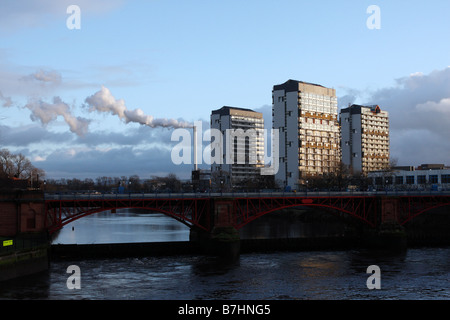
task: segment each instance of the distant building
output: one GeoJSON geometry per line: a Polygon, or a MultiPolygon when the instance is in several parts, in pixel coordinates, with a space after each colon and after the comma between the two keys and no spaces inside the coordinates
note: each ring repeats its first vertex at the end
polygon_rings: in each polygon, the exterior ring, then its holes
{"type": "Polygon", "coordinates": [[[427,164],[423,164],[416,169],[412,166],[396,167],[389,171],[378,171],[369,173],[368,176],[373,186],[377,188],[397,190],[450,190],[450,167],[446,167],[445,165],[427,164]]]}
{"type": "Polygon", "coordinates": [[[205,170],[199,169],[197,170],[193,170],[191,179],[193,190],[196,192],[201,192],[210,191],[211,185],[211,171],[209,170],[205,170]]]}
{"type": "Polygon", "coordinates": [[[260,171],[264,164],[264,121],[262,113],[248,109],[225,106],[217,110],[212,111],[211,116],[211,129],[219,129],[223,138],[222,148],[223,154],[221,163],[211,163],[211,179],[220,179],[220,183],[232,188],[238,184],[247,180],[252,179],[260,175],[260,171]]]}
{"type": "Polygon", "coordinates": [[[340,161],[339,127],[337,109],[336,90],[319,85],[295,80],[289,80],[284,83],[273,87],[272,100],[273,129],[279,129],[279,169],[275,177],[276,181],[286,188],[299,189],[300,186],[307,184],[308,177],[317,176],[336,172],[340,161]]]}
{"type": "Polygon", "coordinates": [[[341,142],[342,162],[350,168],[353,173],[358,173],[366,174],[372,171],[387,169],[389,165],[390,151],[389,126],[389,115],[387,111],[383,111],[378,105],[370,106],[352,105],[340,111],[341,142]]]}

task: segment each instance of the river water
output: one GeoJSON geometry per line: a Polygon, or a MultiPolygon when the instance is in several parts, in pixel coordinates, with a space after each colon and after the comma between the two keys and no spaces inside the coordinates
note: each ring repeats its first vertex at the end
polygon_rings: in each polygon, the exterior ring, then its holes
{"type": "MultiPolygon", "coordinates": [[[[361,299],[366,300],[403,299],[450,300],[450,248],[446,247],[430,248],[411,248],[402,253],[376,253],[365,250],[280,252],[242,254],[237,261],[226,263],[213,257],[200,255],[184,255],[157,257],[100,259],[96,260],[51,260],[49,271],[0,283],[0,299],[56,299],[61,300],[84,299],[129,299],[150,300],[233,299],[252,300],[299,299],[340,300],[361,299]],[[380,289],[368,289],[366,282],[371,274],[367,273],[367,267],[377,265],[380,269],[380,289]],[[67,272],[67,268],[72,265],[78,266],[80,271],[80,289],[68,289],[67,280],[72,274],[67,272]]],[[[189,229],[179,222],[163,215],[121,211],[115,214],[101,213],[80,219],[65,227],[55,238],[53,243],[106,243],[162,241],[188,241],[189,229]]]]}

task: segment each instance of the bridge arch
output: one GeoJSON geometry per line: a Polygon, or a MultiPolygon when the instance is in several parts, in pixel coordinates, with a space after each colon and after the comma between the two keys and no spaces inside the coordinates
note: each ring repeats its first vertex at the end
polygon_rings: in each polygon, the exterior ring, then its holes
{"type": "Polygon", "coordinates": [[[208,231],[208,225],[202,224],[205,215],[205,210],[210,208],[208,200],[198,201],[190,201],[187,199],[142,199],[123,201],[111,201],[101,200],[93,201],[82,199],[75,201],[46,201],[46,227],[50,234],[52,234],[66,225],[72,222],[95,213],[123,209],[143,209],[161,213],[178,221],[190,228],[196,227],[208,231]]]}
{"type": "MultiPolygon", "coordinates": [[[[164,215],[172,218],[182,223],[188,227],[191,228],[195,225],[192,221],[187,221],[182,219],[182,218],[175,214],[167,211],[155,208],[130,207],[124,207],[118,209],[143,209],[160,213],[164,214],[164,215]]],[[[61,228],[71,223],[84,217],[89,216],[93,214],[102,212],[111,211],[115,209],[100,209],[96,210],[91,210],[77,214],[61,222],[61,228]]],[[[110,213],[113,214],[115,213],[110,213]]]]}
{"type": "Polygon", "coordinates": [[[246,225],[268,214],[285,209],[289,208],[312,207],[329,209],[325,211],[331,215],[335,215],[336,211],[346,214],[351,217],[357,219],[355,220],[367,224],[372,227],[375,227],[375,222],[369,220],[364,217],[347,210],[337,207],[327,205],[309,204],[304,204],[298,205],[290,204],[292,205],[287,205],[269,209],[265,211],[260,212],[257,214],[247,218],[243,222],[236,224],[236,229],[241,229],[246,225]]]}
{"type": "Polygon", "coordinates": [[[428,206],[422,209],[420,209],[415,212],[409,212],[409,214],[404,214],[404,217],[401,222],[400,220],[399,222],[401,225],[405,225],[409,222],[413,220],[415,218],[421,215],[425,214],[429,211],[433,210],[434,209],[445,207],[447,206],[450,207],[450,200],[449,202],[439,203],[436,204],[431,206],[428,206]]]}

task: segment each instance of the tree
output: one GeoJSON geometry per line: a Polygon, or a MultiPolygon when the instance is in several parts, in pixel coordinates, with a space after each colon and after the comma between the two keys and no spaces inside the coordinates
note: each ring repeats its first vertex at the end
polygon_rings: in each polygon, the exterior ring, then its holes
{"type": "Polygon", "coordinates": [[[166,182],[166,186],[170,191],[171,192],[180,192],[181,190],[181,182],[177,177],[175,174],[171,173],[166,177],[162,179],[166,182]]]}
{"type": "Polygon", "coordinates": [[[22,154],[12,154],[9,150],[5,149],[0,149],[0,175],[4,178],[32,179],[37,179],[37,177],[41,178],[45,177],[45,171],[34,166],[29,159],[22,154]]]}

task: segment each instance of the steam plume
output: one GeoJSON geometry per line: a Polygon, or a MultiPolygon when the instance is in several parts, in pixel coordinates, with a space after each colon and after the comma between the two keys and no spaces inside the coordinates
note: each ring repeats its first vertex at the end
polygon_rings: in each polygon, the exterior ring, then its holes
{"type": "Polygon", "coordinates": [[[56,120],[57,116],[62,116],[67,124],[69,125],[70,131],[80,136],[82,136],[87,133],[90,120],[80,117],[76,117],[71,114],[70,106],[62,101],[60,97],[53,97],[53,103],[47,103],[41,100],[28,102],[24,107],[30,110],[32,113],[29,117],[34,121],[40,121],[43,125],[47,125],[50,122],[56,120]]]}
{"type": "Polygon", "coordinates": [[[146,115],[142,109],[128,110],[123,99],[116,100],[108,88],[102,86],[101,90],[90,96],[84,100],[89,108],[89,111],[106,112],[116,115],[121,119],[127,123],[132,122],[153,127],[162,127],[181,128],[192,127],[192,124],[174,119],[156,118],[150,115],[146,115]]]}

